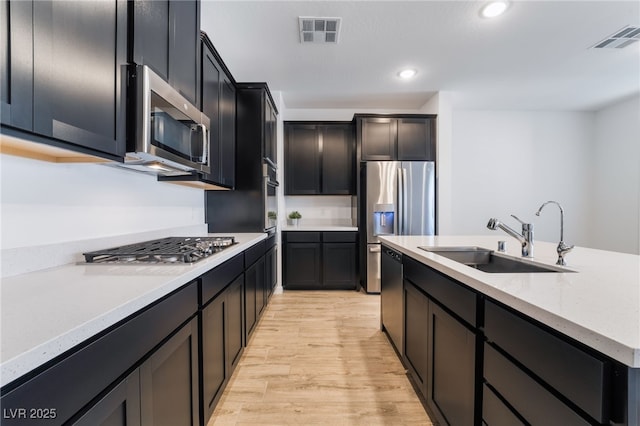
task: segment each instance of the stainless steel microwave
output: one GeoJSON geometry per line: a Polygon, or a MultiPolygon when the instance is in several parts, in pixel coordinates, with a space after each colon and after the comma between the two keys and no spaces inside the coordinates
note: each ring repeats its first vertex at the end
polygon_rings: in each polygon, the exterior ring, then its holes
{"type": "Polygon", "coordinates": [[[130,116],[135,127],[130,133],[127,152],[123,166],[157,174],[172,175],[188,174],[195,172],[210,173],[209,131],[210,119],[147,66],[137,65],[130,68],[131,87],[133,98],[130,104],[134,117],[130,116]]]}

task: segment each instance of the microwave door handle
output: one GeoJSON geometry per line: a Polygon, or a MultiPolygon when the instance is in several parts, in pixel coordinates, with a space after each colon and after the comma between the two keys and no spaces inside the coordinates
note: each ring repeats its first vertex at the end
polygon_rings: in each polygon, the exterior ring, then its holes
{"type": "Polygon", "coordinates": [[[208,131],[207,127],[203,124],[199,123],[197,126],[201,129],[202,137],[202,144],[204,152],[203,153],[203,159],[202,164],[208,164],[209,160],[209,156],[210,140],[207,136],[208,135],[208,131]]]}

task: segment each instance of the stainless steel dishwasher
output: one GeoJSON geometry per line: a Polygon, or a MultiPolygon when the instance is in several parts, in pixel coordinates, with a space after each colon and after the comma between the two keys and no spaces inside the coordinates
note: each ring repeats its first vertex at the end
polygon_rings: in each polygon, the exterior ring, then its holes
{"type": "Polygon", "coordinates": [[[404,348],[403,329],[403,279],[402,254],[385,246],[382,246],[381,265],[381,329],[386,332],[395,348],[402,357],[404,348]]]}

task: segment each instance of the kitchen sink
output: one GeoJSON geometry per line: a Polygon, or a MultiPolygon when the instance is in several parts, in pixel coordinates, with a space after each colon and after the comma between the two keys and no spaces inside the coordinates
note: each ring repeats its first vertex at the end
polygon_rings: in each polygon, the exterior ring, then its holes
{"type": "Polygon", "coordinates": [[[498,253],[493,250],[475,246],[435,247],[420,246],[419,248],[464,264],[487,273],[528,273],[551,272],[575,272],[561,267],[548,265],[544,265],[527,260],[515,258],[498,253]]]}

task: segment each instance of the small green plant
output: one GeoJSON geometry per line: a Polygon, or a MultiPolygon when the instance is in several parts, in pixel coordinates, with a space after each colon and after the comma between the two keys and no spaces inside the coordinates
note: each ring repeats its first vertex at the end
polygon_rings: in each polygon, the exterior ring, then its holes
{"type": "Polygon", "coordinates": [[[293,211],[288,215],[289,219],[300,219],[302,217],[300,213],[297,211],[293,211]]]}
{"type": "Polygon", "coordinates": [[[268,213],[267,215],[269,219],[277,219],[277,213],[274,211],[268,211],[268,213]]]}

